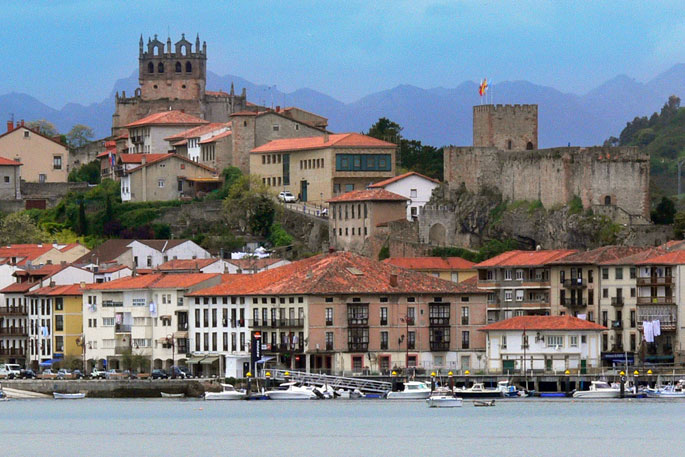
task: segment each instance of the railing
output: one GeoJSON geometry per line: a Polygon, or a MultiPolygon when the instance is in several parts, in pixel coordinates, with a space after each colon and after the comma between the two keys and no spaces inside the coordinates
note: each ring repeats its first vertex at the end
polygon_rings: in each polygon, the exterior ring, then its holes
{"type": "Polygon", "coordinates": [[[673,296],[651,296],[649,297],[637,297],[637,305],[655,305],[670,304],[674,304],[673,296]]]}
{"type": "Polygon", "coordinates": [[[131,331],[131,325],[117,324],[115,324],[115,333],[130,333],[131,331]]]}
{"type": "Polygon", "coordinates": [[[348,343],[348,351],[353,352],[364,352],[368,351],[368,342],[364,343],[348,343]]]}
{"type": "Polygon", "coordinates": [[[431,341],[430,343],[430,347],[431,351],[448,351],[450,343],[448,342],[440,341],[442,342],[431,341]]]}
{"type": "Polygon", "coordinates": [[[448,317],[430,317],[429,320],[429,325],[432,326],[449,326],[450,324],[450,318],[448,317]]]}
{"type": "Polygon", "coordinates": [[[325,323],[326,326],[333,326],[333,321],[332,319],[330,320],[326,320],[325,323]]]}
{"type": "Polygon", "coordinates": [[[0,315],[8,314],[12,314],[23,315],[28,313],[28,308],[24,306],[2,306],[4,307],[0,307],[0,315]]]}
{"type": "Polygon", "coordinates": [[[304,327],[304,318],[294,319],[283,319],[268,320],[263,320],[255,319],[249,321],[249,326],[255,328],[260,328],[269,327],[273,328],[294,327],[304,327]]]}
{"type": "MultiPolygon", "coordinates": [[[[283,380],[287,379],[302,382],[310,385],[325,386],[329,386],[336,390],[340,388],[347,390],[351,390],[358,389],[364,392],[385,393],[391,390],[392,386],[390,382],[371,380],[360,378],[336,376],[329,376],[324,374],[308,373],[296,371],[291,371],[279,369],[269,369],[272,379],[283,380]]],[[[317,369],[317,371],[328,371],[324,369],[317,369]]],[[[260,376],[265,376],[263,371],[260,376]]]]}
{"type": "Polygon", "coordinates": [[[380,345],[380,349],[383,350],[388,350],[388,342],[386,341],[381,341],[380,345]]]}
{"type": "Polygon", "coordinates": [[[563,282],[563,287],[566,288],[582,288],[587,287],[586,280],[583,278],[573,278],[571,279],[565,279],[563,282]]]}
{"type": "Polygon", "coordinates": [[[611,304],[612,306],[621,307],[624,305],[624,298],[622,297],[612,297],[611,300],[611,304]]]}
{"type": "Polygon", "coordinates": [[[25,356],[26,352],[24,348],[0,348],[0,356],[25,356]]]}
{"type": "Polygon", "coordinates": [[[364,326],[368,326],[368,317],[364,318],[348,318],[348,326],[351,327],[364,326]]]}
{"type": "Polygon", "coordinates": [[[304,352],[304,344],[300,343],[293,345],[285,343],[280,344],[273,344],[267,345],[266,351],[269,352],[283,353],[284,352],[304,352]]]}
{"type": "Polygon", "coordinates": [[[408,342],[407,345],[407,349],[409,350],[413,350],[417,347],[416,346],[415,342],[408,342]]]}
{"type": "Polygon", "coordinates": [[[188,330],[188,323],[186,322],[179,322],[177,328],[178,331],[184,331],[188,330]]]}
{"type": "MultiPolygon", "coordinates": [[[[660,320],[660,331],[675,331],[677,328],[677,320],[675,319],[668,318],[664,316],[653,316],[654,319],[660,320]]],[[[637,326],[638,330],[642,331],[644,326],[642,321],[638,321],[637,326]]]]}
{"type": "Polygon", "coordinates": [[[28,329],[24,327],[0,327],[0,335],[5,336],[26,336],[28,332],[28,329]]]}
{"type": "Polygon", "coordinates": [[[123,307],[123,302],[113,301],[111,300],[107,300],[102,302],[102,307],[123,307]]]}
{"type": "Polygon", "coordinates": [[[622,321],[618,320],[613,320],[615,321],[611,321],[611,328],[614,329],[621,329],[623,328],[622,321]]]}
{"type": "Polygon", "coordinates": [[[640,277],[636,278],[636,284],[639,286],[664,285],[669,285],[673,283],[672,276],[651,276],[649,277],[640,277]]]}
{"type": "Polygon", "coordinates": [[[325,350],[328,351],[333,351],[334,349],[334,344],[331,342],[326,342],[325,346],[325,350]]]}
{"type": "Polygon", "coordinates": [[[463,316],[461,318],[461,325],[469,325],[469,317],[463,316]]]}
{"type": "Polygon", "coordinates": [[[563,301],[563,306],[570,308],[584,307],[587,306],[587,302],[582,300],[578,298],[574,299],[570,298],[565,298],[563,301]]]}

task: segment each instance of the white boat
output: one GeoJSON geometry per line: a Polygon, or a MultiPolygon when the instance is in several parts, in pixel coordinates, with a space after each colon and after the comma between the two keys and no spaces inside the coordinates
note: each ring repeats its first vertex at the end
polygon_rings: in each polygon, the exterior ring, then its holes
{"type": "Polygon", "coordinates": [[[620,387],[610,385],[604,381],[592,381],[589,390],[585,391],[575,391],[572,398],[591,399],[620,398],[620,387]]]}
{"type": "Polygon", "coordinates": [[[312,387],[307,386],[303,386],[296,382],[288,382],[280,385],[278,389],[265,392],[265,394],[269,399],[276,400],[306,400],[319,398],[320,392],[318,396],[312,387]]]}
{"type": "Polygon", "coordinates": [[[411,381],[403,383],[403,391],[388,392],[387,399],[416,400],[420,400],[427,399],[431,394],[431,390],[424,382],[415,381],[411,381]]]}
{"type": "Polygon", "coordinates": [[[523,390],[520,390],[515,386],[509,383],[509,381],[499,381],[497,385],[497,390],[501,392],[504,397],[526,397],[527,393],[523,390]]]}
{"type": "Polygon", "coordinates": [[[463,403],[463,399],[459,397],[455,397],[453,393],[450,389],[444,388],[439,388],[434,391],[426,401],[429,407],[434,408],[442,408],[461,407],[463,403]]]}
{"type": "Polygon", "coordinates": [[[486,401],[482,400],[477,400],[475,401],[474,402],[474,407],[491,407],[495,406],[495,400],[490,400],[486,401]]]}
{"type": "Polygon", "coordinates": [[[342,389],[342,388],[337,391],[336,390],[336,395],[343,399],[357,399],[364,398],[365,394],[359,390],[357,389],[351,390],[353,391],[342,389]]]}
{"type": "Polygon", "coordinates": [[[245,399],[247,395],[245,391],[240,390],[236,390],[233,385],[229,384],[221,384],[223,390],[220,392],[205,392],[204,397],[205,400],[238,400],[245,399]]]}
{"type": "Polygon", "coordinates": [[[670,384],[656,388],[648,388],[643,391],[649,398],[685,398],[685,383],[682,379],[675,386],[670,384]]]}
{"type": "Polygon", "coordinates": [[[86,394],[81,392],[79,393],[65,393],[53,392],[53,395],[55,399],[82,399],[86,397],[86,394]]]}
{"type": "Polygon", "coordinates": [[[161,397],[164,398],[181,398],[185,397],[185,394],[183,393],[171,393],[161,392],[161,397]]]}
{"type": "Polygon", "coordinates": [[[467,388],[455,388],[455,395],[464,398],[494,398],[501,397],[505,394],[498,389],[489,388],[485,388],[484,383],[474,383],[471,387],[467,388]]]}

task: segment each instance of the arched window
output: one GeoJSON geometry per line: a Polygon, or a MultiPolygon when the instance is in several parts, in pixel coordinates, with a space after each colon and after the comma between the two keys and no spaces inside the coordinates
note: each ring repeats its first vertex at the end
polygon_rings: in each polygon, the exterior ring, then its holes
{"type": "Polygon", "coordinates": [[[187,56],[188,54],[188,46],[186,45],[182,45],[180,49],[183,56],[187,56]]]}
{"type": "Polygon", "coordinates": [[[153,49],[153,55],[155,56],[159,56],[161,54],[160,47],[158,46],[154,46],[153,49]]]}
{"type": "Polygon", "coordinates": [[[612,204],[611,200],[611,196],[607,195],[604,199],[604,203],[606,206],[610,206],[612,204]]]}
{"type": "Polygon", "coordinates": [[[158,73],[164,73],[164,64],[160,62],[158,65],[158,73]]]}
{"type": "Polygon", "coordinates": [[[182,70],[182,66],[180,62],[176,62],[175,67],[175,72],[180,73],[182,70]]]}
{"type": "Polygon", "coordinates": [[[151,61],[148,65],[148,72],[150,73],[154,73],[154,65],[151,61]]]}
{"type": "Polygon", "coordinates": [[[533,143],[529,141],[528,143],[527,141],[526,148],[528,150],[533,150],[534,148],[533,143]]]}
{"type": "Polygon", "coordinates": [[[185,67],[185,71],[189,73],[192,72],[192,65],[190,61],[187,61],[185,67]]]}

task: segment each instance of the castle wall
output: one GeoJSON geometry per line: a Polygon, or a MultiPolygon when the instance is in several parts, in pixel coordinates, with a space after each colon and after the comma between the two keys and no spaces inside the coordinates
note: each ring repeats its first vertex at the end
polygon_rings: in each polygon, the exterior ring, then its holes
{"type": "Polygon", "coordinates": [[[538,105],[475,105],[473,109],[473,145],[477,147],[495,147],[502,150],[517,150],[515,151],[538,149],[538,105]]]}

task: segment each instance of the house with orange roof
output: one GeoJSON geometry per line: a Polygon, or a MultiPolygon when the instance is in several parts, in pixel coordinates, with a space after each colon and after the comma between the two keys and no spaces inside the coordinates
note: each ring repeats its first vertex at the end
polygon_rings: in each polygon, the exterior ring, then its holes
{"type": "Polygon", "coordinates": [[[348,250],[376,257],[380,248],[369,241],[375,235],[380,226],[392,221],[405,220],[407,198],[381,188],[356,190],[345,193],[328,200],[329,208],[329,242],[332,247],[341,250],[348,250]]]}
{"type": "Polygon", "coordinates": [[[0,156],[0,200],[21,200],[21,194],[20,185],[21,177],[21,168],[22,164],[19,161],[6,158],[0,156]]]}
{"type": "Polygon", "coordinates": [[[175,365],[186,365],[189,357],[188,332],[190,318],[201,318],[189,314],[189,301],[186,295],[196,290],[210,287],[220,283],[222,276],[218,274],[191,273],[177,274],[152,273],[145,275],[139,275],[85,286],[83,294],[83,308],[84,336],[87,347],[88,369],[94,367],[112,369],[132,369],[149,373],[151,369],[169,368],[175,365]],[[128,355],[141,356],[142,365],[133,367],[123,365],[130,359],[128,355]]]}
{"type": "Polygon", "coordinates": [[[208,124],[210,122],[200,118],[186,113],[181,110],[171,110],[169,111],[163,111],[151,114],[128,124],[125,127],[128,131],[127,149],[128,153],[148,154],[155,153],[166,153],[170,151],[169,145],[165,139],[192,128],[208,124]]]}
{"type": "Polygon", "coordinates": [[[386,263],[431,275],[436,277],[458,283],[477,276],[477,272],[474,267],[475,263],[459,257],[392,257],[382,261],[386,263]]]}
{"type": "Polygon", "coordinates": [[[478,275],[478,287],[489,290],[488,301],[488,324],[516,316],[533,315],[549,315],[551,311],[551,270],[548,264],[577,252],[573,250],[545,250],[527,251],[516,250],[503,253],[497,256],[475,265],[478,275]]]}
{"type": "MultiPolygon", "coordinates": [[[[476,331],[486,323],[486,291],[478,288],[475,278],[458,284],[347,252],[338,252],[319,255],[252,275],[228,275],[221,284],[191,293],[191,313],[202,317],[198,326],[194,319],[190,324],[191,345],[198,357],[213,356],[213,333],[222,331],[217,325],[206,325],[210,315],[227,316],[230,324],[247,319],[246,344],[251,333],[260,332],[264,356],[277,366],[292,369],[340,374],[362,373],[368,371],[388,374],[393,370],[446,368],[456,372],[485,368],[485,334],[476,331]]],[[[241,343],[242,325],[224,331],[230,344],[227,351],[218,345],[218,356],[230,367],[229,359],[240,359],[246,349],[241,343]]],[[[237,365],[239,372],[254,368],[237,365]]]]}
{"type": "Polygon", "coordinates": [[[440,182],[436,179],[431,178],[414,171],[412,171],[381,181],[375,183],[369,186],[370,189],[377,188],[382,188],[389,191],[403,196],[409,199],[407,210],[407,220],[413,220],[417,219],[424,205],[430,200],[433,190],[439,186],[440,182]]]}
{"type": "Polygon", "coordinates": [[[222,181],[215,169],[193,161],[185,157],[174,154],[161,155],[148,160],[145,154],[140,165],[130,169],[121,176],[121,195],[122,201],[138,202],[143,201],[163,201],[183,199],[191,199],[196,196],[205,194],[219,187],[222,181]]]}
{"type": "Polygon", "coordinates": [[[308,204],[323,205],[331,198],[354,190],[364,190],[372,183],[395,176],[395,159],[396,145],[368,136],[357,133],[327,134],[300,138],[277,139],[252,149],[250,153],[250,173],[261,177],[263,183],[277,191],[289,191],[298,196],[299,200],[308,204]]]}
{"type": "MultiPolygon", "coordinates": [[[[0,157],[21,165],[21,178],[27,182],[45,183],[50,182],[66,182],[69,171],[68,163],[69,149],[57,139],[46,136],[25,126],[23,120],[15,126],[13,121],[8,121],[6,132],[0,135],[0,157]]],[[[19,167],[15,166],[10,168],[11,162],[4,162],[3,171],[3,184],[11,184],[10,188],[14,187],[19,177],[19,167]],[[10,177],[10,182],[5,181],[10,177]]]]}
{"type": "MultiPolygon", "coordinates": [[[[212,138],[225,134],[230,135],[231,129],[231,122],[224,123],[211,123],[192,128],[179,133],[165,139],[169,143],[170,147],[175,153],[186,157],[193,161],[205,164],[216,168],[215,164],[210,165],[210,157],[205,157],[201,154],[203,142],[206,142],[212,138]]],[[[210,151],[205,151],[206,155],[210,151]]]]}
{"type": "Polygon", "coordinates": [[[583,374],[590,370],[600,368],[602,364],[600,344],[601,332],[607,328],[586,320],[567,315],[559,316],[525,315],[510,318],[484,326],[479,330],[487,335],[486,354],[488,372],[495,374],[562,373],[567,370],[575,374],[583,374]]]}

